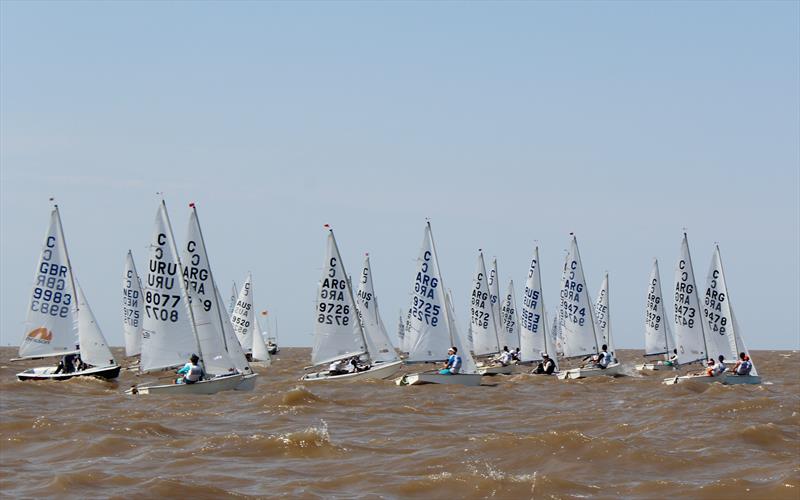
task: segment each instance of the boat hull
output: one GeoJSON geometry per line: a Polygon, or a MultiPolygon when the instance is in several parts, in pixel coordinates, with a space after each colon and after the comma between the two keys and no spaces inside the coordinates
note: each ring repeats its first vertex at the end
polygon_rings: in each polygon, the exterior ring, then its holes
{"type": "Polygon", "coordinates": [[[235,374],[201,381],[193,384],[170,384],[146,386],[135,386],[125,391],[125,393],[130,395],[137,394],[146,394],[150,395],[157,394],[185,394],[200,395],[198,394],[208,395],[227,390],[234,390],[241,382],[244,377],[240,374],[235,374]]]}
{"type": "Polygon", "coordinates": [[[442,375],[436,372],[428,372],[426,373],[418,373],[408,374],[396,379],[395,383],[400,386],[411,385],[436,384],[454,384],[469,386],[480,386],[482,377],[481,373],[469,374],[442,375]]]}
{"type": "Polygon", "coordinates": [[[67,380],[76,377],[88,376],[106,379],[113,379],[119,376],[121,369],[121,365],[110,365],[112,366],[94,367],[86,370],[67,373],[61,373],[55,374],[56,367],[51,366],[32,368],[19,373],[16,375],[19,381],[38,380],[67,380]]]}
{"type": "Polygon", "coordinates": [[[703,375],[697,376],[688,375],[682,376],[677,376],[664,379],[663,383],[666,385],[672,385],[689,382],[709,384],[716,382],[727,385],[752,384],[756,385],[761,383],[761,377],[751,375],[743,376],[732,374],[725,374],[722,376],[716,376],[712,377],[703,375]]]}
{"type": "Polygon", "coordinates": [[[256,383],[256,379],[259,375],[256,373],[251,373],[243,376],[241,381],[239,383],[235,388],[235,390],[240,391],[250,391],[254,390],[256,383]]]}
{"type": "Polygon", "coordinates": [[[500,374],[505,375],[509,375],[514,373],[515,369],[514,365],[508,365],[504,366],[500,365],[494,366],[479,366],[477,370],[479,374],[484,375],[491,376],[500,374]]]}
{"type": "Polygon", "coordinates": [[[307,382],[340,380],[345,381],[354,381],[384,379],[389,378],[399,371],[402,367],[402,360],[373,365],[370,369],[365,371],[340,375],[330,375],[328,370],[306,374],[299,381],[307,382]]]}
{"type": "Polygon", "coordinates": [[[667,365],[655,363],[642,363],[644,364],[639,364],[634,367],[638,371],[668,371],[677,370],[677,367],[671,365],[667,365]]]}
{"type": "Polygon", "coordinates": [[[614,377],[618,376],[621,370],[621,363],[615,363],[610,365],[605,369],[594,367],[575,368],[568,370],[560,371],[557,376],[559,380],[570,380],[595,377],[600,376],[607,376],[614,377]]]}

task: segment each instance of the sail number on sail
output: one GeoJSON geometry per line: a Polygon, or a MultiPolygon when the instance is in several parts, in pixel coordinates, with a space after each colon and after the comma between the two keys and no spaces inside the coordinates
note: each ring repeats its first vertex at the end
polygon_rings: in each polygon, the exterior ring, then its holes
{"type": "Polygon", "coordinates": [[[680,281],[676,282],[675,295],[675,323],[679,325],[684,325],[690,328],[694,327],[696,312],[696,308],[692,306],[691,296],[694,292],[694,286],[686,281],[689,277],[686,271],[686,260],[679,260],[679,269],[683,270],[680,274],[680,281]]]}
{"type": "Polygon", "coordinates": [[[485,303],[489,298],[489,294],[481,291],[481,282],[484,278],[483,273],[478,272],[477,275],[476,283],[472,293],[471,302],[471,323],[476,327],[484,329],[488,328],[490,314],[484,311],[485,307],[485,303]]]}
{"type": "Polygon", "coordinates": [[[727,318],[724,314],[720,314],[722,311],[722,305],[726,299],[725,293],[721,293],[717,289],[720,272],[717,268],[712,271],[712,278],[707,289],[704,300],[705,306],[703,310],[705,316],[710,330],[717,333],[722,336],[726,335],[727,318]]]}
{"type": "Polygon", "coordinates": [[[575,281],[575,271],[578,265],[577,260],[571,260],[567,267],[571,270],[566,273],[564,285],[561,291],[561,310],[565,317],[572,323],[576,323],[581,326],[585,325],[586,315],[585,307],[580,307],[581,299],[581,294],[583,291],[583,284],[575,281]]]}
{"type": "MultiPolygon", "coordinates": [[[[538,333],[539,324],[541,319],[540,314],[536,313],[538,309],[538,303],[540,299],[539,291],[529,288],[526,283],[523,300],[524,305],[521,316],[522,327],[527,330],[534,333],[538,333]]],[[[528,279],[532,278],[536,270],[537,263],[536,259],[532,259],[529,270],[528,279]]]]}
{"type": "Polygon", "coordinates": [[[657,331],[661,328],[662,320],[661,316],[658,313],[658,307],[661,301],[661,299],[656,292],[656,287],[658,283],[658,280],[654,278],[651,282],[648,290],[647,301],[646,325],[657,331]]]}
{"type": "Polygon", "coordinates": [[[40,266],[38,272],[30,306],[31,310],[42,314],[67,318],[72,300],[71,294],[64,292],[67,286],[66,279],[68,270],[66,266],[50,262],[53,258],[53,250],[56,246],[56,240],[55,236],[48,236],[46,243],[46,247],[43,252],[40,266]]]}
{"type": "MultiPolygon", "coordinates": [[[[248,303],[246,299],[237,299],[231,319],[235,333],[240,337],[248,333],[251,323],[248,318],[250,313],[249,312],[252,308],[252,303],[248,303]]],[[[249,296],[251,283],[248,280],[244,285],[244,297],[249,296]]]]}
{"type": "Polygon", "coordinates": [[[348,325],[350,318],[350,306],[346,303],[344,291],[346,290],[347,284],[346,279],[341,279],[337,278],[337,268],[338,262],[336,257],[330,257],[328,275],[323,281],[320,289],[320,293],[318,322],[331,325],[348,325]]]}
{"type": "Polygon", "coordinates": [[[414,295],[412,303],[411,316],[434,327],[438,324],[441,311],[440,305],[428,302],[435,299],[435,292],[439,284],[438,279],[429,274],[430,270],[429,264],[431,260],[432,256],[430,251],[425,251],[423,255],[423,262],[417,275],[414,286],[414,295]]]}
{"type": "MultiPolygon", "coordinates": [[[[156,240],[158,245],[152,253],[153,257],[149,261],[147,280],[147,285],[156,291],[148,289],[144,295],[145,310],[147,317],[162,321],[178,322],[179,312],[177,306],[180,301],[180,290],[177,294],[159,293],[159,289],[166,291],[176,289],[175,277],[178,271],[177,262],[164,262],[164,247],[167,243],[167,237],[165,233],[159,233],[156,240]]],[[[144,337],[148,337],[148,332],[143,332],[144,337]]]]}
{"type": "Polygon", "coordinates": [[[137,329],[141,323],[139,308],[140,292],[133,287],[133,280],[136,278],[132,269],[128,269],[126,273],[126,280],[123,289],[123,324],[137,329]]]}

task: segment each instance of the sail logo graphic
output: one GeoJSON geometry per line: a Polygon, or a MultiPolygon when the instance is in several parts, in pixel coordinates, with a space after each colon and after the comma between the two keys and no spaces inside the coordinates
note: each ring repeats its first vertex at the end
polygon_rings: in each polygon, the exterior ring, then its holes
{"type": "Polygon", "coordinates": [[[26,339],[27,341],[43,344],[47,344],[51,343],[53,335],[51,331],[43,327],[35,329],[28,333],[26,339]]]}

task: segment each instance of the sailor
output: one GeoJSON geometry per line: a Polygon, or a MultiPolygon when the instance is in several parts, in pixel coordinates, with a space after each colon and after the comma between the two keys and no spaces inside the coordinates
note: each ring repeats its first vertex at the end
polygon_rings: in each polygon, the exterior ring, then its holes
{"type": "Polygon", "coordinates": [[[612,355],[608,351],[607,345],[603,344],[601,348],[601,352],[599,353],[597,362],[596,366],[602,369],[606,369],[612,362],[612,355]]]}
{"type": "Polygon", "coordinates": [[[740,358],[735,365],[732,371],[737,375],[745,376],[749,375],[753,365],[748,355],[743,352],[740,352],[739,357],[740,358]]]}
{"type": "Polygon", "coordinates": [[[535,374],[545,374],[550,375],[554,372],[555,368],[555,362],[551,359],[547,353],[541,353],[543,360],[538,364],[536,369],[532,372],[535,374]]]}
{"type": "Polygon", "coordinates": [[[337,375],[341,375],[351,373],[347,369],[350,363],[346,363],[344,359],[340,360],[333,361],[329,366],[329,375],[333,376],[337,375]]]}
{"type": "Polygon", "coordinates": [[[503,349],[499,355],[495,360],[495,362],[503,366],[507,366],[510,364],[512,357],[511,353],[509,351],[508,346],[503,346],[503,349]]]}
{"type": "Polygon", "coordinates": [[[716,368],[714,359],[713,358],[709,358],[707,362],[707,367],[705,371],[705,375],[711,377],[715,376],[716,372],[716,368]]]}
{"type": "Polygon", "coordinates": [[[520,347],[517,347],[511,354],[512,361],[519,363],[522,361],[521,356],[521,351],[520,347]]]}
{"type": "Polygon", "coordinates": [[[176,380],[176,383],[181,384],[193,384],[202,380],[204,374],[202,368],[198,365],[199,361],[199,357],[195,354],[192,354],[189,361],[176,373],[183,376],[176,380]]]}
{"type": "Polygon", "coordinates": [[[666,366],[677,366],[678,364],[678,358],[677,349],[673,349],[673,353],[668,360],[666,360],[663,364],[666,366]]]}
{"type": "Polygon", "coordinates": [[[716,364],[714,372],[714,376],[719,376],[723,374],[727,369],[724,362],[724,356],[720,354],[718,358],[718,362],[716,364]]]}
{"type": "Polygon", "coordinates": [[[447,351],[449,356],[444,368],[439,373],[443,375],[451,375],[458,374],[460,370],[462,363],[462,359],[457,353],[457,347],[453,346],[447,351]]]}

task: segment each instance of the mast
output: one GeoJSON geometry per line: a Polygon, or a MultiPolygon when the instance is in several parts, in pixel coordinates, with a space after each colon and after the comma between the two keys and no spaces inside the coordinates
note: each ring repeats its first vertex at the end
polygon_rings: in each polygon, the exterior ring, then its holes
{"type": "MultiPolygon", "coordinates": [[[[197,210],[194,201],[190,205],[197,221],[197,226],[203,249],[206,254],[206,259],[208,266],[209,277],[214,287],[216,294],[216,286],[211,267],[210,262],[208,262],[207,252],[202,231],[202,227],[199,222],[199,218],[197,214],[197,210]]],[[[218,306],[217,308],[220,330],[223,341],[223,345],[226,352],[228,351],[227,340],[224,334],[224,328],[223,319],[221,313],[221,308],[218,306]]],[[[192,320],[194,324],[194,319],[192,319],[192,320]]]]}
{"type": "Polygon", "coordinates": [[[202,352],[196,327],[196,323],[190,302],[191,300],[185,281],[184,271],[180,256],[175,240],[174,235],[163,196],[161,201],[170,235],[170,242],[177,262],[180,279],[181,288],[187,300],[187,309],[188,311],[193,334],[195,339],[198,352],[200,366],[204,373],[206,370],[202,352]]]}
{"type": "MultiPolygon", "coordinates": [[[[704,324],[706,319],[700,318],[701,335],[703,339],[703,343],[705,358],[708,359],[709,353],[707,345],[704,324]]],[[[691,255],[690,249],[688,243],[688,237],[686,232],[684,230],[684,238],[687,242],[687,254],[689,262],[689,265],[692,270],[692,274],[694,278],[694,270],[691,255]]],[[[694,293],[699,313],[700,304],[699,297],[697,290],[696,277],[695,280],[694,293]]]]}
{"type": "MultiPolygon", "coordinates": [[[[353,311],[361,338],[364,350],[372,360],[368,347],[368,346],[364,332],[362,323],[359,317],[357,309],[353,311]]],[[[342,258],[341,260],[342,271],[344,274],[348,284],[348,292],[354,309],[355,309],[356,303],[352,291],[352,283],[347,272],[342,258]]],[[[334,247],[338,256],[341,257],[337,242],[333,233],[333,230],[330,226],[328,229],[332,237],[334,247]]],[[[277,341],[277,321],[276,323],[276,343],[277,341]]]]}

